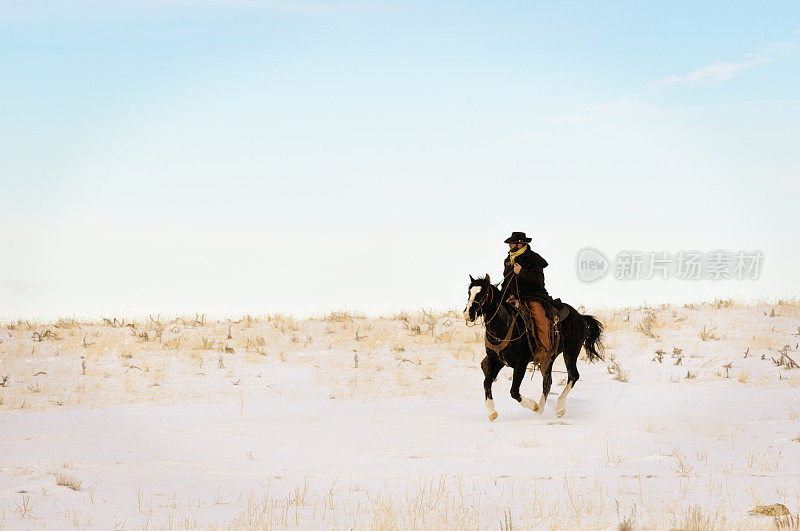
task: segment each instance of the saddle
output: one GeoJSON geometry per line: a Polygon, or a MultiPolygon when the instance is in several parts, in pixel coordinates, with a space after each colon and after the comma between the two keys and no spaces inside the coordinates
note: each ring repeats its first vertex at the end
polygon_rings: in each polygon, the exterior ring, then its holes
{"type": "MultiPolygon", "coordinates": [[[[569,306],[562,302],[560,298],[552,299],[552,304],[543,304],[547,318],[552,322],[561,321],[565,320],[569,314],[570,308],[569,306]]],[[[526,317],[530,317],[525,305],[521,304],[519,300],[512,296],[507,299],[507,300],[511,305],[526,317]]]]}
{"type": "MultiPolygon", "coordinates": [[[[536,336],[534,323],[532,315],[528,309],[527,305],[521,304],[519,300],[512,296],[509,300],[525,323],[526,329],[526,336],[530,349],[534,354],[533,363],[537,366],[546,366],[550,360],[545,358],[551,357],[550,353],[545,353],[536,336]]],[[[553,357],[558,353],[561,339],[560,322],[564,320],[569,315],[570,307],[562,302],[560,299],[552,299],[552,304],[544,304],[545,314],[550,322],[550,338],[553,349],[553,357]]]]}
{"type": "Polygon", "coordinates": [[[552,304],[545,306],[545,311],[548,318],[553,322],[557,316],[558,321],[562,321],[566,319],[569,314],[569,306],[564,303],[559,299],[552,299],[552,304]]]}

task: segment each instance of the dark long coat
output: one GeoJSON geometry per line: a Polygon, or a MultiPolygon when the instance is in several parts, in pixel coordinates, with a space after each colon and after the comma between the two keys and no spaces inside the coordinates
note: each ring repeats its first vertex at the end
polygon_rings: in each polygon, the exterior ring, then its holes
{"type": "Polygon", "coordinates": [[[546,306],[552,305],[553,301],[546,289],[543,269],[548,266],[547,261],[528,246],[525,251],[512,262],[510,256],[506,257],[504,264],[504,280],[502,286],[503,291],[507,296],[512,294],[522,301],[532,300],[540,302],[546,306]],[[515,262],[522,266],[519,274],[513,273],[513,267],[515,262]]]}

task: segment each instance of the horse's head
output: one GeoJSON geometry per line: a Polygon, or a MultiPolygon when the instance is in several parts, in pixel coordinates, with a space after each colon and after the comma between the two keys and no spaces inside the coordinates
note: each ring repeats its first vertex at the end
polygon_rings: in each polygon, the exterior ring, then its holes
{"type": "Polygon", "coordinates": [[[492,292],[495,288],[491,283],[488,273],[485,277],[476,279],[470,275],[470,283],[468,289],[468,300],[464,312],[464,316],[467,322],[474,322],[477,317],[484,314],[484,306],[492,296],[492,292]]]}

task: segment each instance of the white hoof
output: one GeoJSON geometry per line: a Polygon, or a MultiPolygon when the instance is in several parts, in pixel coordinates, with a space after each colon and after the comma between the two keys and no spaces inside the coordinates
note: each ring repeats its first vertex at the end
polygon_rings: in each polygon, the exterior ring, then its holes
{"type": "Polygon", "coordinates": [[[539,406],[537,412],[540,415],[544,412],[547,398],[546,396],[542,394],[539,401],[539,406]]]}
{"type": "Polygon", "coordinates": [[[495,420],[498,416],[494,406],[493,400],[487,398],[486,403],[486,407],[490,422],[495,420]]]}
{"type": "Polygon", "coordinates": [[[520,404],[524,407],[529,409],[532,411],[536,412],[539,408],[539,407],[535,401],[529,398],[523,397],[521,398],[520,404]]]}
{"type": "Polygon", "coordinates": [[[568,382],[558,399],[556,409],[556,413],[559,418],[563,416],[566,412],[565,407],[565,403],[568,395],[572,388],[572,382],[568,382]]]}

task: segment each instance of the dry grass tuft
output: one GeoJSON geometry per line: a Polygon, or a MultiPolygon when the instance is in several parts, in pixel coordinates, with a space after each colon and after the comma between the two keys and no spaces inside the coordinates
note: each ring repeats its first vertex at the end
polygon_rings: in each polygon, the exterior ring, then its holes
{"type": "Polygon", "coordinates": [[[54,474],[56,480],[56,484],[60,486],[65,486],[75,491],[79,491],[82,485],[82,481],[78,479],[73,476],[67,474],[63,471],[56,471],[54,474]]]}
{"type": "Polygon", "coordinates": [[[366,317],[360,314],[355,314],[345,311],[333,311],[328,314],[322,318],[322,322],[335,323],[348,323],[358,319],[365,319],[366,317]]]}
{"type": "Polygon", "coordinates": [[[775,503],[770,505],[759,505],[755,507],[748,512],[751,514],[757,514],[776,517],[789,515],[791,514],[787,507],[780,503],[775,503]]]}
{"type": "Polygon", "coordinates": [[[613,355],[611,355],[609,361],[607,368],[608,373],[614,376],[614,380],[626,383],[629,381],[629,372],[622,369],[622,368],[613,355]]]}
{"type": "Polygon", "coordinates": [[[796,531],[800,530],[800,514],[795,514],[793,515],[790,514],[774,517],[773,523],[776,528],[782,530],[789,530],[796,531]]]}
{"type": "Polygon", "coordinates": [[[660,324],[657,319],[655,311],[651,311],[636,325],[635,330],[650,338],[659,338],[658,330],[660,324]]]}
{"type": "Polygon", "coordinates": [[[29,493],[22,493],[20,501],[15,503],[15,509],[21,519],[30,518],[35,519],[34,514],[35,509],[41,500],[41,497],[37,497],[32,499],[29,493]]]}
{"type": "Polygon", "coordinates": [[[702,341],[719,340],[720,338],[716,333],[716,327],[712,327],[708,329],[704,326],[699,332],[699,336],[702,341]]]}
{"type": "Polygon", "coordinates": [[[621,466],[627,459],[621,452],[618,452],[614,446],[610,444],[606,444],[606,455],[605,468],[617,468],[621,466]]]}
{"type": "Polygon", "coordinates": [[[684,477],[689,477],[692,471],[693,471],[693,467],[689,463],[687,457],[676,449],[670,455],[673,459],[674,464],[672,468],[679,476],[684,477]]]}
{"type": "Polygon", "coordinates": [[[619,502],[620,501],[616,500],[616,509],[618,521],[618,531],[632,531],[635,529],[636,513],[636,504],[634,503],[628,515],[624,516],[621,514],[619,502]]]}
{"type": "Polygon", "coordinates": [[[537,438],[533,436],[529,435],[524,435],[520,443],[520,446],[526,448],[534,448],[542,446],[541,441],[537,438]]]}
{"type": "Polygon", "coordinates": [[[679,529],[683,531],[698,531],[721,530],[726,530],[730,527],[726,523],[726,518],[717,512],[713,513],[708,513],[698,506],[692,506],[678,519],[672,523],[671,529],[679,529]]]}

